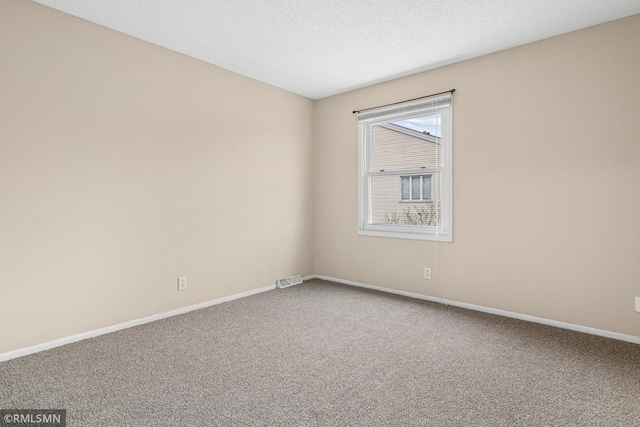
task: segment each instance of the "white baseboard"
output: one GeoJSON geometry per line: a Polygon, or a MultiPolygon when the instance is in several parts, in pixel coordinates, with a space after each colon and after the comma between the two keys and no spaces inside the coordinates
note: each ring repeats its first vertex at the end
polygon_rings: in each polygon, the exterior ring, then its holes
{"type": "Polygon", "coordinates": [[[113,325],[90,331],[58,339],[29,347],[0,354],[0,362],[35,353],[68,344],[110,333],[159,320],[197,310],[230,301],[241,298],[276,289],[276,284],[235,294],[169,311],[113,325]]]}
{"type": "MultiPolygon", "coordinates": [[[[382,287],[320,275],[303,276],[303,280],[318,279],[400,295],[412,298],[436,302],[463,308],[532,322],[599,336],[640,344],[640,337],[629,335],[558,321],[518,313],[470,304],[409,292],[382,287]]],[[[16,358],[113,332],[201,309],[226,302],[256,294],[276,289],[276,285],[270,285],[265,287],[227,296],[181,308],[141,318],[62,338],[33,346],[0,354],[0,362],[16,358]]]]}
{"type": "Polygon", "coordinates": [[[334,282],[347,285],[361,287],[423,300],[431,301],[462,308],[493,314],[546,325],[614,339],[633,343],[640,344],[640,336],[628,335],[569,323],[543,318],[502,310],[434,297],[403,291],[371,285],[320,275],[313,275],[303,278],[307,280],[315,278],[334,282]]]}

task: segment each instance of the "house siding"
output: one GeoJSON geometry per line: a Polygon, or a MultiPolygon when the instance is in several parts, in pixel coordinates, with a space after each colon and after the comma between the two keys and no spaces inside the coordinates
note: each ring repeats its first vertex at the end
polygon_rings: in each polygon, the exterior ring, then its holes
{"type": "Polygon", "coordinates": [[[425,171],[424,175],[432,175],[432,201],[401,201],[400,192],[400,177],[414,174],[403,173],[403,171],[425,168],[433,168],[440,165],[441,153],[439,139],[433,136],[391,125],[377,125],[373,127],[372,144],[372,171],[398,172],[395,174],[372,177],[371,220],[372,224],[398,223],[403,224],[411,221],[408,217],[423,211],[436,212],[439,218],[441,194],[441,180],[439,172],[431,172],[425,171]]]}

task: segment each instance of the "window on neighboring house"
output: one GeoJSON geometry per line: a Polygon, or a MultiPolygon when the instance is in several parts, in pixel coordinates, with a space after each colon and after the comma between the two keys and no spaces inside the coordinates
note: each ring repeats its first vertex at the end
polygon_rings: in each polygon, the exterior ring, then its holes
{"type": "Polygon", "coordinates": [[[359,234],[377,236],[433,240],[451,242],[453,237],[452,206],[452,93],[440,95],[359,112],[359,234]]]}
{"type": "Polygon", "coordinates": [[[432,199],[431,192],[431,175],[426,175],[422,176],[404,176],[400,178],[401,184],[401,201],[429,201],[432,199]]]}

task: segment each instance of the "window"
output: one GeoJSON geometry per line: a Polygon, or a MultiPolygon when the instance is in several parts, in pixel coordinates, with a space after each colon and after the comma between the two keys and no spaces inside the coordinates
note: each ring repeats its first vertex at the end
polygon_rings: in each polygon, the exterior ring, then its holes
{"type": "Polygon", "coordinates": [[[401,201],[430,201],[432,197],[431,194],[431,175],[426,175],[422,176],[404,176],[400,178],[401,184],[401,201]]]}
{"type": "Polygon", "coordinates": [[[362,235],[431,240],[452,242],[452,93],[447,93],[398,104],[358,112],[359,140],[359,217],[358,232],[362,235]]]}

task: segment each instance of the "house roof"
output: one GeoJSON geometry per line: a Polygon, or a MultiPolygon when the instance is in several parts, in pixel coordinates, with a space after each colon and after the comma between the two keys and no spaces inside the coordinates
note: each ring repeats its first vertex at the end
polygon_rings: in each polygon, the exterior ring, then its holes
{"type": "Polygon", "coordinates": [[[402,133],[431,142],[441,144],[441,138],[437,136],[433,135],[426,131],[420,131],[416,130],[403,126],[393,123],[387,123],[378,125],[387,129],[402,133]]]}

